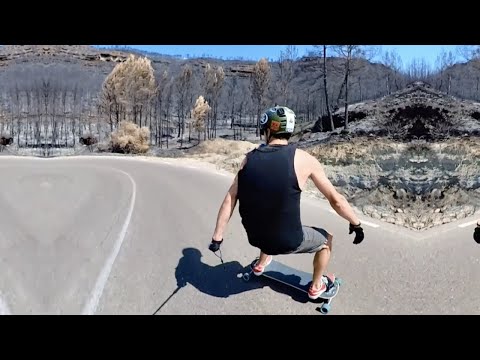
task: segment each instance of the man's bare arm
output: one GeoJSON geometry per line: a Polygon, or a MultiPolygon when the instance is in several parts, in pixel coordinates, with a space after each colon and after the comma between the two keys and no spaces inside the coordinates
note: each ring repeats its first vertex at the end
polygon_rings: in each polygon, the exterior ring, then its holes
{"type": "Polygon", "coordinates": [[[237,177],[235,179],[227,193],[222,203],[218,213],[215,230],[212,239],[216,241],[220,241],[223,240],[223,235],[229,221],[232,215],[237,203],[237,192],[238,188],[237,177]]]}
{"type": "Polygon", "coordinates": [[[344,196],[339,193],[335,188],[326,175],[320,163],[312,156],[308,154],[310,164],[312,169],[311,178],[318,190],[324,195],[331,205],[334,210],[342,217],[348,221],[353,225],[358,225],[360,222],[356,215],[344,196]]]}
{"type": "MultiPolygon", "coordinates": [[[[223,240],[223,235],[229,221],[233,213],[237,203],[238,181],[238,172],[224,199],[219,210],[217,217],[216,225],[212,239],[216,241],[219,241],[223,240]]],[[[240,167],[240,171],[246,163],[246,157],[240,167]]]]}

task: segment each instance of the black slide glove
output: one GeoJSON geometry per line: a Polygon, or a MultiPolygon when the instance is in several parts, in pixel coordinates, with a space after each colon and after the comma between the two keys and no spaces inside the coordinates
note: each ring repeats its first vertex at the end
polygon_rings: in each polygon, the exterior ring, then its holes
{"type": "Polygon", "coordinates": [[[216,241],[212,239],[212,240],[209,246],[209,250],[210,250],[215,253],[216,252],[219,250],[221,245],[223,241],[223,239],[219,241],[216,241]]]}
{"type": "Polygon", "coordinates": [[[362,229],[361,224],[360,222],[358,225],[349,224],[349,234],[351,234],[354,232],[356,233],[355,238],[353,242],[353,244],[359,244],[363,241],[364,237],[363,227],[362,229]]]}
{"type": "Polygon", "coordinates": [[[477,222],[477,225],[474,231],[474,233],[473,237],[476,242],[480,244],[480,224],[479,226],[477,222]]]}

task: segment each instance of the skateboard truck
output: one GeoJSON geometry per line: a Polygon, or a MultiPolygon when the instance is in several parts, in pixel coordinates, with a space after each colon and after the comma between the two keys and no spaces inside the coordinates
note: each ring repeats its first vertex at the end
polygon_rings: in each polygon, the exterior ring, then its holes
{"type": "Polygon", "coordinates": [[[251,276],[253,272],[253,268],[258,260],[258,258],[257,258],[250,264],[249,268],[251,269],[247,272],[243,273],[239,273],[237,274],[237,278],[241,278],[245,281],[247,282],[249,281],[251,276]]]}
{"type": "Polygon", "coordinates": [[[237,278],[241,278],[245,281],[248,282],[250,279],[250,277],[253,272],[253,270],[250,271],[245,273],[239,273],[237,274],[237,278]]]}

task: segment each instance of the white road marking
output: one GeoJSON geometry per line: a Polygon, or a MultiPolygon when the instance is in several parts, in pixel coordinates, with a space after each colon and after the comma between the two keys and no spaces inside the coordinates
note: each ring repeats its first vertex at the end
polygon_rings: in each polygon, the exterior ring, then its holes
{"type": "MultiPolygon", "coordinates": [[[[362,219],[360,219],[360,223],[361,221],[362,225],[366,225],[371,227],[376,228],[380,227],[380,225],[369,222],[362,219]]],[[[332,209],[329,209],[329,213],[330,212],[334,214],[338,214],[332,209]]]]}
{"type": "Polygon", "coordinates": [[[127,175],[131,182],[132,186],[132,192],[129,210],[126,218],[117,240],[115,243],[111,253],[107,259],[98,277],[90,297],[83,310],[82,315],[93,315],[96,311],[98,305],[113,266],[115,260],[119,252],[126,235],[134,208],[136,197],[136,184],[133,178],[128,173],[121,170],[115,169],[115,170],[127,175]]]}
{"type": "Polygon", "coordinates": [[[0,315],[11,315],[11,313],[5,301],[0,297],[0,315]]]}
{"type": "Polygon", "coordinates": [[[474,225],[477,223],[477,220],[473,220],[473,221],[466,223],[458,225],[458,227],[462,228],[474,225]]]}

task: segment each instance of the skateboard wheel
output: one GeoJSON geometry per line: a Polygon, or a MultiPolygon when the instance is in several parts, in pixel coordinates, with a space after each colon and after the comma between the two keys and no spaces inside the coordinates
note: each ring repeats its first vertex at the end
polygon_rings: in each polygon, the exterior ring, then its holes
{"type": "Polygon", "coordinates": [[[320,308],[320,312],[323,314],[328,314],[328,313],[330,310],[330,304],[325,304],[320,308]]]}

